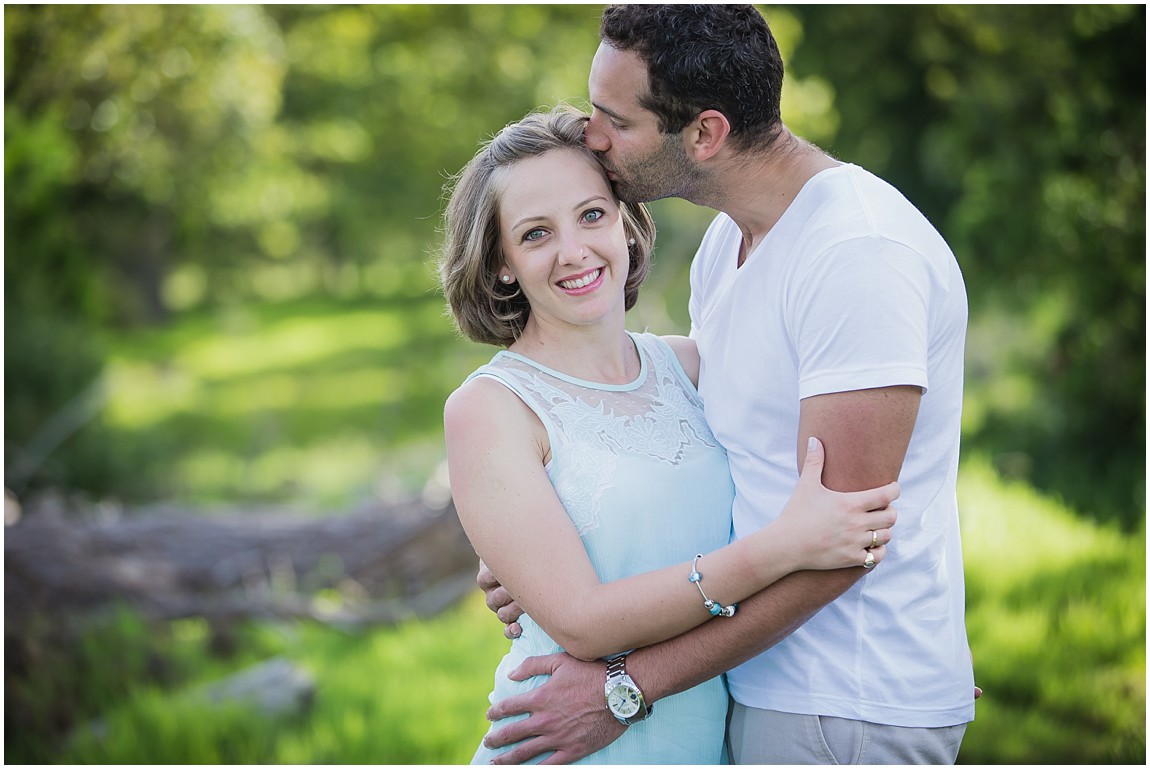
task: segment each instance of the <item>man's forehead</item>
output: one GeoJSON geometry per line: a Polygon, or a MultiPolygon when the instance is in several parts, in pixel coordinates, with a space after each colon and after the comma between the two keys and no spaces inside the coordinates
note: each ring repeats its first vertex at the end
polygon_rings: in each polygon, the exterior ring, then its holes
{"type": "Polygon", "coordinates": [[[639,98],[647,90],[647,72],[643,60],[634,52],[618,50],[606,43],[601,43],[593,58],[588,84],[590,98],[595,107],[614,117],[638,117],[632,112],[645,111],[639,104],[639,98]]]}

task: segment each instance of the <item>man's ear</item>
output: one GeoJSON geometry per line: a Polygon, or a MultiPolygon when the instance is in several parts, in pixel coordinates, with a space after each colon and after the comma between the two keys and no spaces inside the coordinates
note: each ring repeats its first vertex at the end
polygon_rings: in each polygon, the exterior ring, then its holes
{"type": "Polygon", "coordinates": [[[698,163],[712,158],[722,149],[731,130],[729,122],[723,114],[716,110],[704,110],[684,130],[685,149],[690,157],[698,163]]]}

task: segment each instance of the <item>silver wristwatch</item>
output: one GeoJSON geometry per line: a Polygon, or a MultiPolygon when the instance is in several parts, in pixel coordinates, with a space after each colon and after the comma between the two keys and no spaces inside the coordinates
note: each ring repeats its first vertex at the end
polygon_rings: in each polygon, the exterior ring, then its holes
{"type": "Polygon", "coordinates": [[[607,709],[624,725],[632,725],[648,717],[654,708],[647,704],[641,690],[625,670],[626,655],[622,655],[609,661],[606,672],[605,692],[607,709]]]}

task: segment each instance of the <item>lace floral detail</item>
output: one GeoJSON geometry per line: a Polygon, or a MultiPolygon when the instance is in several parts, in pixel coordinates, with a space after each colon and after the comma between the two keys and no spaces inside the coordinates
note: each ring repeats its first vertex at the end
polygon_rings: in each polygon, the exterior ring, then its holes
{"type": "Polygon", "coordinates": [[[550,477],[558,495],[580,534],[599,527],[600,501],[604,492],[611,487],[619,456],[634,452],[677,466],[692,446],[719,446],[703,417],[701,402],[676,371],[672,351],[659,338],[646,334],[633,336],[645,365],[638,380],[620,387],[581,381],[559,374],[518,355],[503,352],[477,373],[495,376],[516,391],[544,422],[552,443],[550,477]]]}

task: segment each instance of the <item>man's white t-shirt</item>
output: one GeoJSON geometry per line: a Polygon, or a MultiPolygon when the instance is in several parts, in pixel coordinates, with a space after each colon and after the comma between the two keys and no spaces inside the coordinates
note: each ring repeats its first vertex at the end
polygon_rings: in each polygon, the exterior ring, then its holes
{"type": "Polygon", "coordinates": [[[899,480],[898,520],[884,561],[785,640],[728,674],[732,696],[743,705],[786,712],[842,717],[898,726],[948,726],[973,720],[973,674],[964,621],[964,581],[955,485],[958,465],[967,307],[964,283],[953,253],[925,217],[893,187],[857,166],[841,165],[813,176],[741,268],[736,265],[742,235],[732,219],[721,213],[710,227],[692,265],[690,314],[702,361],[699,387],[710,427],[728,451],[736,492],[733,515],[735,537],[757,530],[778,516],[797,482],[796,449],[800,399],[822,394],[899,385],[923,387],[920,409],[899,480]]]}

